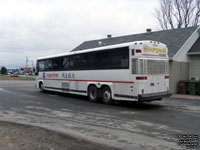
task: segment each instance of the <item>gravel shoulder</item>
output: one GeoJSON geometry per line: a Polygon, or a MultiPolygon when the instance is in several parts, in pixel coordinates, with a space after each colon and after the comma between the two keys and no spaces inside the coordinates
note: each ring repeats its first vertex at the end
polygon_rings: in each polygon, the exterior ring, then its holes
{"type": "Polygon", "coordinates": [[[69,150],[67,149],[74,150],[100,150],[104,149],[104,150],[108,149],[110,150],[115,149],[110,147],[94,143],[77,138],[76,138],[58,133],[53,132],[46,129],[30,126],[13,123],[5,122],[0,121],[0,150],[14,150],[12,149],[19,150],[69,150]]]}

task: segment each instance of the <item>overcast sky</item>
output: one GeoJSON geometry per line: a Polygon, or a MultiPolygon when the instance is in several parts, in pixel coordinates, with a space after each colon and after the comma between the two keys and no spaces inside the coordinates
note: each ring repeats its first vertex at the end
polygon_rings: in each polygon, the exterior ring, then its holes
{"type": "Polygon", "coordinates": [[[81,0],[0,0],[0,66],[5,66],[9,68],[14,68],[25,65],[27,55],[31,63],[31,60],[35,61],[37,57],[61,53],[69,51],[84,41],[105,38],[107,34],[112,34],[113,37],[118,36],[145,32],[146,28],[152,28],[154,31],[159,29],[158,23],[153,15],[155,7],[159,5],[157,0],[81,0]]]}

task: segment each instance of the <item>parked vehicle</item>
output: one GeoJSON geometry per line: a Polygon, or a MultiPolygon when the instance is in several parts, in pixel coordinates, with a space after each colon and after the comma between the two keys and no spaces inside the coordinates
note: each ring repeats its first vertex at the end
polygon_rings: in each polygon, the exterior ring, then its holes
{"type": "Polygon", "coordinates": [[[111,104],[115,100],[122,100],[133,101],[148,102],[156,100],[160,100],[164,97],[170,96],[169,89],[169,77],[168,50],[166,45],[159,42],[151,41],[136,41],[134,42],[101,47],[62,54],[38,58],[37,63],[36,76],[37,74],[36,83],[36,87],[42,91],[47,90],[88,96],[90,101],[95,102],[102,101],[106,104],[111,104]]]}

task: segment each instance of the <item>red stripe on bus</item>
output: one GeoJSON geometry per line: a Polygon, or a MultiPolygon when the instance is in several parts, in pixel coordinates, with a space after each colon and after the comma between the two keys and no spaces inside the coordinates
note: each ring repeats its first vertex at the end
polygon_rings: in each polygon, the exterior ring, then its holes
{"type": "Polygon", "coordinates": [[[133,84],[135,82],[129,81],[112,81],[98,80],[86,80],[72,79],[50,79],[44,78],[40,78],[40,80],[55,80],[68,81],[77,81],[90,82],[106,82],[119,83],[129,83],[133,84]]]}

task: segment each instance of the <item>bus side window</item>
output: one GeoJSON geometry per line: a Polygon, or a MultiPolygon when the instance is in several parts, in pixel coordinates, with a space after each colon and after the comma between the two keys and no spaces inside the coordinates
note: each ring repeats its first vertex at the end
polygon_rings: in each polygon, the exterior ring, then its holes
{"type": "Polygon", "coordinates": [[[83,55],[85,54],[82,54],[80,60],[80,64],[82,69],[88,69],[87,64],[87,54],[83,55]]]}
{"type": "Polygon", "coordinates": [[[128,64],[129,60],[129,50],[126,48],[118,48],[120,49],[115,49],[115,50],[110,52],[111,66],[111,68],[119,68],[117,69],[128,68],[129,66],[129,62],[128,64]]]}
{"type": "Polygon", "coordinates": [[[136,55],[135,54],[135,49],[132,49],[132,56],[136,55]]]}
{"type": "Polygon", "coordinates": [[[45,71],[48,71],[52,69],[52,60],[51,59],[47,59],[46,61],[45,59],[44,67],[45,71]]]}
{"type": "Polygon", "coordinates": [[[60,68],[60,58],[55,58],[53,59],[52,60],[52,69],[55,70],[59,70],[60,68]]]}
{"type": "Polygon", "coordinates": [[[74,68],[75,70],[79,70],[82,69],[83,66],[81,64],[81,55],[74,55],[73,59],[74,63],[74,68]]]}
{"type": "Polygon", "coordinates": [[[75,66],[73,56],[70,56],[69,59],[69,68],[71,69],[75,69],[75,66]]]}
{"type": "Polygon", "coordinates": [[[85,53],[87,54],[83,54],[81,59],[83,59],[81,61],[84,69],[91,69],[95,67],[94,64],[94,54],[92,53],[85,53]]]}
{"type": "Polygon", "coordinates": [[[96,52],[94,56],[95,56],[94,59],[95,57],[94,62],[94,64],[97,69],[103,69],[111,67],[110,66],[110,61],[109,52],[108,51],[104,51],[102,52],[96,52]]]}
{"type": "Polygon", "coordinates": [[[39,61],[39,71],[44,71],[44,61],[39,61]]]}
{"type": "Polygon", "coordinates": [[[69,61],[68,57],[64,57],[62,60],[62,67],[63,65],[62,69],[67,70],[69,69],[69,61]]]}

